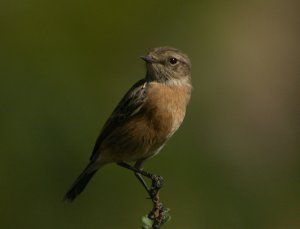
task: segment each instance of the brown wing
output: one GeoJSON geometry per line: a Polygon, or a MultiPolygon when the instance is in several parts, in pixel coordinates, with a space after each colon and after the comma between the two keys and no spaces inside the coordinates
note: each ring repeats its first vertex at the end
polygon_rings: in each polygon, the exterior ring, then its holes
{"type": "Polygon", "coordinates": [[[128,118],[137,114],[140,110],[144,103],[146,98],[145,94],[146,90],[146,86],[147,82],[144,78],[133,85],[130,90],[126,93],[122,99],[114,110],[109,118],[104,125],[100,134],[95,144],[90,160],[95,160],[101,152],[99,152],[99,148],[104,140],[113,132],[115,128],[120,126],[124,124],[128,118]]]}

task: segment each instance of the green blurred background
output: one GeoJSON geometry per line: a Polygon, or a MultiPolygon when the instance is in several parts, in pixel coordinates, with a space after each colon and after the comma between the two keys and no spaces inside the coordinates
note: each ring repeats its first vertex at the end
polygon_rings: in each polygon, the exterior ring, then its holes
{"type": "Polygon", "coordinates": [[[0,125],[0,229],[40,228],[45,229],[86,228],[130,229],[139,228],[141,216],[147,213],[151,207],[144,191],[131,173],[114,165],[105,166],[95,177],[81,196],[72,204],[62,202],[63,195],[86,164],[101,127],[121,97],[132,84],[144,76],[146,67],[139,57],[152,48],[165,45],[174,46],[189,54],[193,64],[193,95],[184,124],[159,155],[146,163],[146,169],[161,175],[167,180],[161,195],[165,205],[171,209],[172,220],[163,228],[177,229],[286,228],[300,228],[300,209],[299,72],[300,49],[299,40],[299,4],[295,1],[185,1],[181,0],[151,1],[91,1],[10,0],[0,2],[0,125]]]}

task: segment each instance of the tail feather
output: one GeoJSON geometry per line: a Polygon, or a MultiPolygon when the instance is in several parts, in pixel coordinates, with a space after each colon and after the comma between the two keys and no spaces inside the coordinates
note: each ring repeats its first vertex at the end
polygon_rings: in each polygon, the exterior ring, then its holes
{"type": "Polygon", "coordinates": [[[67,193],[65,194],[64,199],[66,201],[72,202],[84,189],[90,180],[93,176],[98,170],[99,169],[90,169],[92,168],[91,164],[86,167],[86,168],[79,176],[75,181],[67,193]]]}

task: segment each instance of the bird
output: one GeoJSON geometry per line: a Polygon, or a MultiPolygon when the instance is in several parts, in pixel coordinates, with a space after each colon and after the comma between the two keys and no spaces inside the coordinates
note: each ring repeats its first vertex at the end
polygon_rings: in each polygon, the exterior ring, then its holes
{"type": "Polygon", "coordinates": [[[133,170],[138,179],[142,182],[143,186],[149,191],[147,185],[141,176],[150,174],[143,170],[143,165],[146,160],[151,158],[158,154],[170,138],[177,130],[183,122],[186,113],[186,109],[191,97],[192,88],[191,77],[191,62],[188,56],[181,51],[175,48],[167,46],[153,48],[145,55],[140,58],[146,62],[146,72],[145,77],[134,84],[122,98],[105,123],[97,139],[88,164],[64,196],[64,200],[72,202],[85,188],[90,180],[100,168],[110,163],[115,163],[123,167],[133,170]],[[134,166],[129,165],[128,163],[134,163],[134,166]]]}

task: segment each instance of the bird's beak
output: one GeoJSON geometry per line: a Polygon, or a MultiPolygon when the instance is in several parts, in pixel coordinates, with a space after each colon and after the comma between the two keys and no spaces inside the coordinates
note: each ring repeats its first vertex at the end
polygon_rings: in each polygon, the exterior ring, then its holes
{"type": "Polygon", "coordinates": [[[139,57],[145,61],[145,62],[150,63],[157,63],[158,61],[151,56],[149,55],[145,56],[141,56],[139,57]]]}

